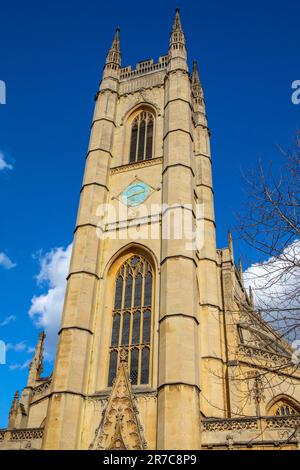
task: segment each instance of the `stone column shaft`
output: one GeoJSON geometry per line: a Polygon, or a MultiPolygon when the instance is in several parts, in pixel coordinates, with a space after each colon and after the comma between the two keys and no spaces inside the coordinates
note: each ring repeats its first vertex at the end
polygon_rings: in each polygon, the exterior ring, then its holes
{"type": "MultiPolygon", "coordinates": [[[[181,239],[162,239],[161,268],[159,343],[159,373],[157,449],[200,449],[199,369],[199,350],[198,337],[199,321],[197,315],[197,296],[195,251],[189,247],[191,240],[182,232],[181,239]]],[[[188,215],[195,223],[194,204],[194,192],[195,180],[192,160],[193,148],[192,150],[190,87],[187,71],[176,67],[182,67],[183,59],[171,60],[165,84],[165,124],[164,141],[163,204],[175,207],[172,213],[179,215],[188,215]]],[[[169,214],[167,208],[162,217],[163,224],[169,214]]]]}
{"type": "Polygon", "coordinates": [[[116,81],[105,77],[97,96],[89,146],[74,237],[73,249],[64,306],[53,378],[52,392],[48,409],[46,426],[43,441],[43,449],[75,449],[80,447],[81,424],[84,400],[87,390],[90,356],[94,330],[95,303],[99,277],[98,272],[98,263],[101,250],[101,243],[95,230],[98,222],[97,207],[101,204],[106,203],[109,189],[109,174],[111,155],[117,94],[114,89],[109,89],[110,85],[115,86],[116,81]]]}

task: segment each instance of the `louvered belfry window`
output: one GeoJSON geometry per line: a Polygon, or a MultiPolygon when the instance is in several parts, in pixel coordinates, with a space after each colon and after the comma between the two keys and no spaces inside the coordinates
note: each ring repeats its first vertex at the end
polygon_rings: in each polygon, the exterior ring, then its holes
{"type": "Polygon", "coordinates": [[[141,111],[132,122],[131,130],[130,151],[130,163],[132,163],[151,159],[153,156],[153,142],[154,134],[153,129],[154,119],[152,114],[148,111],[141,111]]]}
{"type": "Polygon", "coordinates": [[[120,357],[121,350],[125,347],[128,353],[128,368],[130,375],[132,385],[145,385],[149,383],[150,375],[150,355],[152,339],[152,325],[153,269],[149,262],[143,257],[139,255],[133,255],[123,263],[117,274],[115,284],[115,293],[113,313],[113,321],[110,350],[110,357],[108,385],[111,386],[115,377],[120,357]]]}

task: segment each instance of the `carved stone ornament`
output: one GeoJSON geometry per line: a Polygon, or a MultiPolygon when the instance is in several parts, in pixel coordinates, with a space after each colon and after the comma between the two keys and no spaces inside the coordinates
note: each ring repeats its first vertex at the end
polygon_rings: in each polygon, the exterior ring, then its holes
{"type": "Polygon", "coordinates": [[[125,354],[121,354],[121,360],[119,365],[117,374],[106,408],[103,413],[101,421],[99,426],[96,430],[94,439],[90,446],[90,450],[142,450],[148,448],[143,435],[142,427],[139,420],[137,407],[135,402],[135,398],[132,391],[127,368],[127,359],[125,354]]]}

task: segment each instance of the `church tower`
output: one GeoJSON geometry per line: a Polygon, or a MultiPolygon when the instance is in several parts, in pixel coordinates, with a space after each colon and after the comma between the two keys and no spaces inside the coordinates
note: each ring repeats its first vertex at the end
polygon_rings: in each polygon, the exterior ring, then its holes
{"type": "MultiPolygon", "coordinates": [[[[121,68],[120,33],[117,29],[105,63],[102,81],[97,95],[76,226],[72,256],[53,378],[53,388],[48,410],[43,443],[43,448],[88,448],[92,441],[90,420],[96,418],[100,422],[101,412],[95,415],[96,397],[109,397],[120,362],[121,349],[125,347],[128,357],[127,367],[147,445],[151,448],[168,449],[195,449],[200,447],[200,396],[201,384],[200,351],[201,338],[200,323],[213,324],[210,309],[218,309],[218,298],[214,293],[217,282],[215,234],[209,139],[203,94],[196,62],[190,75],[188,68],[186,42],[179,12],[177,8],[170,37],[168,54],[160,57],[156,64],[151,60],[139,62],[133,71],[130,66],[121,68]],[[184,224],[203,232],[201,246],[195,246],[184,224]],[[115,222],[106,217],[106,211],[114,214],[115,222]],[[183,231],[175,234],[177,222],[183,231]],[[204,209],[197,215],[199,204],[204,209]]],[[[222,354],[219,350],[216,359],[216,368],[222,368],[222,354]]],[[[212,325],[216,341],[220,343],[218,325],[212,325]]],[[[225,394],[222,387],[216,393],[225,394]]],[[[207,356],[212,355],[207,346],[207,356]]]]}
{"type": "Polygon", "coordinates": [[[53,374],[42,378],[43,346],[45,336],[41,332],[29,373],[28,382],[21,394],[15,393],[6,430],[0,430],[0,448],[75,449],[170,449],[179,450],[249,448],[295,448],[300,447],[300,436],[296,432],[300,425],[300,374],[291,363],[291,348],[255,311],[252,294],[248,295],[244,286],[242,267],[235,264],[232,237],[228,235],[228,247],[217,250],[209,132],[203,91],[196,61],[189,72],[185,36],[178,8],[171,29],[168,53],[155,62],[151,59],[137,63],[135,68],[121,66],[120,32],[117,28],[107,56],[99,89],[97,93],[74,237],[72,254],[53,374]],[[283,443],[282,435],[292,436],[283,443]],[[282,381],[283,369],[287,381],[282,381]]]}

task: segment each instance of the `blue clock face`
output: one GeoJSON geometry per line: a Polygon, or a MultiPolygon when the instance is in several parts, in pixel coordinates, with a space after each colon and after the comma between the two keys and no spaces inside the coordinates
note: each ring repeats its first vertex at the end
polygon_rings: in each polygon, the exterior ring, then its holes
{"type": "Polygon", "coordinates": [[[146,200],[150,193],[150,188],[146,183],[140,182],[137,182],[130,184],[123,192],[121,196],[122,200],[123,203],[129,206],[136,206],[142,203],[146,200]]]}

